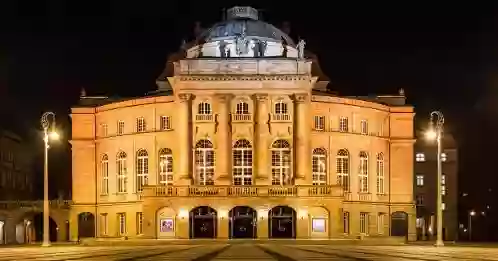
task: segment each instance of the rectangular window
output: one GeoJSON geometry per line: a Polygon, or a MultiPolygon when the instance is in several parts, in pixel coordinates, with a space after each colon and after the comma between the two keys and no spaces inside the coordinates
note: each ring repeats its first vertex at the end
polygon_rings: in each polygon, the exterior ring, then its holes
{"type": "Polygon", "coordinates": [[[444,173],[441,178],[441,184],[445,185],[446,183],[446,176],[444,173]]]}
{"type": "Polygon", "coordinates": [[[118,121],[117,128],[117,135],[123,135],[125,130],[125,125],[124,121],[118,121]]]}
{"type": "Polygon", "coordinates": [[[445,185],[441,185],[441,195],[444,195],[442,196],[446,195],[446,186],[445,185]]]}
{"type": "Polygon", "coordinates": [[[442,162],[446,162],[447,160],[447,154],[445,153],[441,153],[441,160],[442,162]]]}
{"type": "Polygon", "coordinates": [[[361,212],[360,215],[360,233],[363,234],[368,234],[368,213],[364,212],[361,212]]]}
{"type": "Polygon", "coordinates": [[[424,204],[424,196],[422,195],[417,195],[416,198],[416,205],[419,206],[423,206],[424,204]]]}
{"type": "Polygon", "coordinates": [[[119,236],[122,236],[126,235],[126,213],[118,213],[118,230],[119,236]]]}
{"type": "Polygon", "coordinates": [[[137,121],[136,125],[137,123],[136,130],[138,132],[144,132],[146,131],[146,127],[145,120],[143,117],[139,117],[138,119],[137,117],[137,121]]]}
{"type": "Polygon", "coordinates": [[[342,132],[348,132],[348,118],[344,117],[340,117],[339,126],[339,131],[342,132]]]}
{"type": "Polygon", "coordinates": [[[325,127],[325,116],[314,116],[314,129],[316,130],[323,131],[325,127]]]}
{"type": "Polygon", "coordinates": [[[101,195],[108,195],[109,181],[109,171],[108,173],[109,168],[109,164],[108,159],[106,154],[105,157],[103,157],[101,164],[101,195]]]}
{"type": "Polygon", "coordinates": [[[103,236],[107,236],[108,234],[108,214],[106,213],[101,213],[100,216],[100,235],[103,236]]]}
{"type": "Polygon", "coordinates": [[[366,135],[368,134],[368,124],[367,120],[362,120],[361,123],[361,134],[366,135]]]}
{"type": "Polygon", "coordinates": [[[343,212],[343,233],[345,234],[349,234],[350,232],[350,216],[349,212],[343,212]]]}
{"type": "Polygon", "coordinates": [[[424,176],[422,175],[416,175],[416,185],[419,186],[423,186],[424,184],[424,176]]]}
{"type": "Polygon", "coordinates": [[[444,202],[440,204],[442,205],[441,206],[442,210],[446,210],[446,206],[444,202]]]}
{"type": "Polygon", "coordinates": [[[165,130],[169,130],[173,129],[171,127],[171,117],[169,116],[161,116],[160,123],[160,129],[164,131],[165,130]]]}
{"type": "Polygon", "coordinates": [[[137,235],[139,235],[143,234],[143,213],[141,212],[137,212],[136,215],[136,231],[137,235]]]}
{"type": "Polygon", "coordinates": [[[423,153],[416,153],[416,162],[425,162],[425,154],[423,153]]]}
{"type": "Polygon", "coordinates": [[[385,213],[379,213],[377,219],[377,225],[378,233],[379,235],[383,235],[384,233],[385,217],[385,213]]]}
{"type": "Polygon", "coordinates": [[[101,136],[103,137],[107,137],[108,135],[108,125],[104,123],[102,124],[101,125],[101,136]]]}

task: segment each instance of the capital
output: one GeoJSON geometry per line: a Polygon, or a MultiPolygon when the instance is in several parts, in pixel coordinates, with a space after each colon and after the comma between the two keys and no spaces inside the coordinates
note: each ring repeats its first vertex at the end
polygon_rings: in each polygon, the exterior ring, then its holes
{"type": "Polygon", "coordinates": [[[192,97],[192,95],[188,93],[181,93],[183,94],[179,94],[178,97],[178,98],[183,102],[189,101],[192,97]]]}
{"type": "Polygon", "coordinates": [[[257,101],[260,102],[266,102],[268,99],[268,95],[266,94],[255,94],[254,96],[257,101]]]}
{"type": "Polygon", "coordinates": [[[297,103],[301,103],[306,102],[308,98],[308,94],[295,94],[294,97],[294,101],[297,103]]]}

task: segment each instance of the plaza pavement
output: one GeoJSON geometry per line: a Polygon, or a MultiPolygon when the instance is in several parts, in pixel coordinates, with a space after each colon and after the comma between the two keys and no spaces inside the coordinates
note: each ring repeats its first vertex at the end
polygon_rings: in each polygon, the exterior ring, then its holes
{"type": "Polygon", "coordinates": [[[244,261],[255,260],[259,261],[268,260],[293,261],[298,260],[341,260],[348,261],[353,260],[392,261],[421,260],[426,261],[453,260],[464,261],[468,260],[477,261],[498,261],[498,248],[488,246],[474,247],[447,246],[440,248],[428,245],[402,245],[392,246],[316,244],[292,244],[267,242],[263,243],[215,243],[207,244],[203,243],[173,244],[165,242],[164,244],[150,245],[83,246],[75,245],[55,245],[46,249],[38,246],[6,247],[0,248],[0,261],[9,260],[85,260],[89,261],[118,260],[123,261],[130,260],[213,261],[244,261]]]}

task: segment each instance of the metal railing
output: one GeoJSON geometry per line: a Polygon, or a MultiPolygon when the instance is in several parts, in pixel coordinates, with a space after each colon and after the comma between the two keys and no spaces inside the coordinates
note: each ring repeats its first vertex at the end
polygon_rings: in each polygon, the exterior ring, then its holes
{"type": "Polygon", "coordinates": [[[252,115],[250,114],[232,114],[232,121],[235,122],[248,122],[252,121],[252,115]]]}

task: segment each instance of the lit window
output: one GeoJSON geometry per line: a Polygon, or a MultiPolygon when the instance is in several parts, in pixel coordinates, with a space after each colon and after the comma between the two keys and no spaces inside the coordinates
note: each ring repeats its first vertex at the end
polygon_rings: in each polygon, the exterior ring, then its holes
{"type": "Polygon", "coordinates": [[[326,157],[327,153],[326,153],[325,149],[319,148],[313,150],[312,161],[312,179],[313,185],[326,185],[327,179],[326,161],[326,157]]]}
{"type": "Polygon", "coordinates": [[[316,130],[323,131],[325,127],[325,116],[314,116],[314,129],[316,130]]]}
{"type": "Polygon", "coordinates": [[[272,144],[271,155],[272,163],[271,161],[272,179],[272,185],[288,185],[292,183],[291,162],[291,152],[290,145],[287,141],[283,140],[277,140],[272,144]]]}
{"type": "Polygon", "coordinates": [[[350,169],[349,162],[349,154],[347,150],[343,149],[342,149],[340,150],[339,150],[336,156],[336,166],[337,184],[341,186],[345,192],[349,192],[350,190],[349,167],[350,169]]]}
{"type": "Polygon", "coordinates": [[[422,228],[423,226],[424,219],[422,218],[416,218],[416,228],[422,228]]]}
{"type": "Polygon", "coordinates": [[[419,162],[425,162],[425,154],[423,153],[417,153],[416,156],[416,161],[419,162]]]}
{"type": "Polygon", "coordinates": [[[440,204],[442,205],[441,206],[442,210],[446,210],[446,206],[444,202],[440,204]]]}
{"type": "Polygon", "coordinates": [[[137,212],[136,215],[136,231],[137,235],[139,235],[143,234],[143,213],[141,212],[137,212]]]}
{"type": "Polygon", "coordinates": [[[136,130],[138,132],[145,132],[146,128],[145,119],[143,117],[139,117],[138,119],[137,117],[137,121],[136,125],[137,123],[136,130]]]}
{"type": "Polygon", "coordinates": [[[171,117],[169,116],[161,116],[160,123],[160,129],[163,130],[171,130],[171,117]]]}
{"type": "Polygon", "coordinates": [[[441,153],[441,161],[446,162],[447,160],[447,154],[445,153],[441,153]]]}
{"type": "Polygon", "coordinates": [[[361,123],[361,134],[366,135],[368,134],[368,124],[367,120],[362,120],[361,123]]]}
{"type": "Polygon", "coordinates": [[[446,187],[447,186],[443,185],[441,187],[441,195],[446,195],[446,187]]]}
{"type": "Polygon", "coordinates": [[[360,233],[363,234],[368,234],[369,220],[368,219],[368,213],[364,212],[361,212],[360,215],[360,233]]]}
{"type": "Polygon", "coordinates": [[[126,213],[118,213],[118,226],[119,224],[118,230],[119,236],[123,236],[126,235],[126,213]]]}
{"type": "Polygon", "coordinates": [[[117,174],[117,181],[118,193],[123,193],[127,192],[127,175],[126,160],[127,156],[125,152],[122,151],[118,153],[116,162],[117,174]]]}
{"type": "Polygon", "coordinates": [[[416,198],[416,205],[419,206],[423,206],[424,204],[424,196],[422,195],[417,195],[416,198]]]}
{"type": "Polygon", "coordinates": [[[101,136],[104,137],[108,136],[108,128],[107,124],[103,124],[105,123],[101,124],[101,136]]]}
{"type": "Polygon", "coordinates": [[[416,185],[419,186],[424,186],[424,176],[422,175],[416,175],[416,185]]]}
{"type": "Polygon", "coordinates": [[[204,102],[200,102],[198,106],[198,114],[204,115],[208,115],[212,114],[211,105],[210,103],[204,102]]]}
{"type": "Polygon", "coordinates": [[[252,185],[252,172],[253,164],[252,151],[252,147],[249,141],[245,140],[236,140],[233,150],[233,181],[234,185],[252,185]]]}
{"type": "Polygon", "coordinates": [[[143,189],[143,185],[144,186],[148,184],[148,153],[145,149],[140,149],[137,153],[136,165],[137,185],[136,191],[140,193],[143,189]]]}
{"type": "Polygon", "coordinates": [[[249,107],[248,103],[244,102],[239,102],[238,104],[237,102],[236,109],[236,114],[242,114],[244,115],[249,114],[249,107]]]}
{"type": "Polygon", "coordinates": [[[343,212],[343,233],[345,234],[349,234],[350,232],[350,217],[349,212],[343,212]]]}
{"type": "Polygon", "coordinates": [[[159,151],[159,183],[163,185],[172,185],[173,183],[173,157],[172,152],[169,148],[164,148],[159,151]]]}
{"type": "Polygon", "coordinates": [[[368,157],[366,152],[360,152],[360,163],[358,176],[359,178],[359,192],[362,193],[368,193],[369,189],[369,185],[368,168],[369,170],[368,163],[368,157]]]}
{"type": "Polygon", "coordinates": [[[275,103],[275,114],[287,114],[288,112],[287,105],[286,103],[282,101],[279,101],[275,103]]]}
{"type": "Polygon", "coordinates": [[[125,126],[124,121],[118,121],[117,128],[117,135],[123,135],[124,133],[125,126]]]}
{"type": "Polygon", "coordinates": [[[377,155],[377,194],[384,194],[384,182],[385,184],[384,175],[384,160],[382,152],[377,155]]]}
{"type": "Polygon", "coordinates": [[[348,118],[344,117],[340,117],[339,126],[339,131],[342,132],[348,132],[348,118]]]}
{"type": "Polygon", "coordinates": [[[101,162],[101,195],[106,195],[108,194],[109,180],[109,164],[108,157],[105,153],[102,157],[101,162]]]}
{"type": "Polygon", "coordinates": [[[444,173],[441,177],[441,184],[445,185],[446,183],[446,176],[444,173]]]}
{"type": "Polygon", "coordinates": [[[201,140],[196,143],[195,149],[195,163],[196,183],[199,185],[214,185],[214,180],[215,158],[215,152],[212,143],[208,140],[201,140]]]}

